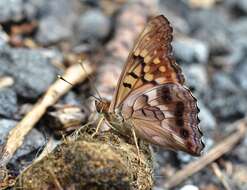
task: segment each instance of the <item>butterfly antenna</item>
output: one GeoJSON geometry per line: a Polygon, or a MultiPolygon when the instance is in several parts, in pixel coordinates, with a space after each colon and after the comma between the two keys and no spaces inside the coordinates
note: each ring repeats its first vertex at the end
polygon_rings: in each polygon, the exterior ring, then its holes
{"type": "Polygon", "coordinates": [[[62,80],[72,86],[74,85],[68,81],[61,76],[59,75],[57,75],[57,78],[62,80]]]}
{"type": "Polygon", "coordinates": [[[101,101],[101,99],[93,95],[91,95],[92,97],[99,101],[101,101]]]}
{"type": "Polygon", "coordinates": [[[94,89],[94,90],[99,97],[100,98],[96,98],[94,95],[93,97],[100,101],[102,100],[102,98],[99,92],[96,87],[93,83],[93,81],[89,75],[88,75],[86,70],[83,64],[83,60],[81,59],[80,58],[79,63],[81,66],[84,72],[85,72],[90,84],[94,89]]]}

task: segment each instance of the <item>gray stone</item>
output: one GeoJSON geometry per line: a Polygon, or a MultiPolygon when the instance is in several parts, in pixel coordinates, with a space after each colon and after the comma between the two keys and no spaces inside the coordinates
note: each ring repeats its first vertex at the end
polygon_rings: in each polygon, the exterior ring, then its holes
{"type": "Polygon", "coordinates": [[[201,119],[200,126],[203,132],[204,131],[208,131],[206,132],[213,131],[214,131],[217,125],[215,117],[213,115],[209,109],[200,101],[198,101],[198,105],[200,110],[199,115],[200,121],[201,119]]]}
{"type": "Polygon", "coordinates": [[[228,74],[222,72],[218,72],[213,75],[212,80],[212,85],[205,97],[205,103],[212,111],[214,115],[220,119],[224,119],[226,121],[231,121],[236,119],[241,118],[246,115],[247,109],[247,101],[245,96],[244,95],[231,78],[228,74]]]}
{"type": "Polygon", "coordinates": [[[221,96],[219,97],[224,97],[225,95],[232,94],[239,92],[239,89],[235,83],[232,79],[230,75],[224,72],[216,72],[212,77],[212,85],[215,90],[218,90],[214,92],[216,93],[214,94],[221,96]]]}
{"type": "Polygon", "coordinates": [[[7,45],[9,38],[7,33],[5,33],[1,28],[0,30],[0,47],[5,46],[7,45]]]}
{"type": "Polygon", "coordinates": [[[37,40],[41,43],[46,45],[50,43],[54,43],[60,41],[58,40],[63,40],[69,38],[72,34],[70,28],[64,27],[63,23],[60,21],[55,17],[47,17],[43,19],[42,19],[39,24],[39,30],[37,36],[37,40]]]}
{"type": "Polygon", "coordinates": [[[240,162],[245,162],[243,163],[247,164],[247,156],[246,158],[247,152],[247,148],[246,150],[247,144],[247,137],[245,137],[243,141],[244,142],[242,142],[237,146],[236,147],[232,152],[232,155],[237,157],[240,162]]]}
{"type": "Polygon", "coordinates": [[[36,98],[44,92],[45,92],[50,85],[56,77],[57,73],[57,69],[51,64],[50,64],[49,60],[42,55],[39,50],[32,50],[19,48],[17,49],[6,47],[2,47],[4,48],[0,48],[0,75],[9,75],[13,77],[15,81],[14,88],[16,90],[17,94],[23,97],[28,98],[36,98]]]}
{"type": "Polygon", "coordinates": [[[39,4],[40,10],[39,8],[39,13],[41,18],[39,24],[38,33],[37,31],[36,37],[37,41],[42,44],[47,45],[53,43],[55,43],[61,40],[66,40],[70,39],[73,35],[73,28],[76,20],[77,6],[76,0],[67,1],[67,0],[46,0],[39,4]]]}
{"type": "Polygon", "coordinates": [[[247,1],[245,0],[235,0],[237,1],[233,1],[235,2],[235,6],[240,10],[244,12],[246,15],[247,13],[247,1]]]}
{"type": "Polygon", "coordinates": [[[176,38],[173,43],[174,52],[176,57],[177,58],[185,62],[189,63],[196,62],[203,63],[207,63],[209,54],[209,50],[207,44],[195,39],[187,38],[176,38]]]}
{"type": "Polygon", "coordinates": [[[88,11],[80,15],[80,17],[76,25],[76,29],[79,36],[78,37],[80,41],[96,41],[100,39],[102,39],[108,35],[110,30],[110,22],[109,17],[108,17],[102,13],[103,12],[98,9],[91,9],[93,10],[88,10],[88,11]]]}
{"type": "Polygon", "coordinates": [[[34,151],[36,151],[40,148],[45,145],[46,141],[44,135],[36,129],[35,128],[31,130],[25,138],[24,143],[22,145],[16,152],[11,160],[12,163],[17,159],[34,151]]]}
{"type": "Polygon", "coordinates": [[[190,64],[188,65],[186,64],[182,65],[183,71],[186,78],[186,83],[187,83],[189,88],[193,89],[193,92],[197,95],[199,95],[205,91],[206,91],[209,86],[208,83],[208,78],[206,68],[206,66],[202,64],[190,64]]]}
{"type": "Polygon", "coordinates": [[[243,92],[247,93],[247,61],[242,63],[234,70],[233,75],[233,76],[236,80],[238,85],[245,91],[243,92]]]}
{"type": "Polygon", "coordinates": [[[0,119],[0,145],[4,144],[6,140],[8,134],[10,130],[14,128],[16,126],[17,122],[13,120],[5,119],[0,119]]]}
{"type": "Polygon", "coordinates": [[[8,118],[14,118],[14,115],[17,111],[17,98],[16,94],[14,90],[9,88],[4,88],[0,89],[0,116],[2,116],[8,118]]]}
{"type": "Polygon", "coordinates": [[[1,23],[10,21],[14,21],[17,22],[26,19],[31,19],[35,17],[37,13],[37,7],[30,2],[30,0],[1,0],[0,3],[0,21],[1,23]]]}
{"type": "Polygon", "coordinates": [[[188,18],[187,18],[190,25],[191,29],[193,32],[193,37],[194,37],[201,40],[206,43],[207,43],[210,48],[210,51],[214,54],[218,54],[218,52],[227,51],[231,45],[232,42],[229,37],[229,29],[232,27],[228,27],[231,25],[228,20],[226,15],[221,11],[216,11],[213,9],[199,9],[189,13],[188,18]]]}

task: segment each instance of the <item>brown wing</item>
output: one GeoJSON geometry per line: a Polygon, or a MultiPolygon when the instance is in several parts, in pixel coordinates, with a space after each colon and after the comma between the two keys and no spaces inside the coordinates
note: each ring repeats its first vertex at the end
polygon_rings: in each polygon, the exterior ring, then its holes
{"type": "Polygon", "coordinates": [[[196,156],[198,156],[204,147],[204,145],[201,140],[202,134],[198,126],[199,122],[198,113],[199,111],[196,100],[192,95],[190,91],[180,84],[170,83],[159,85],[143,92],[135,91],[124,101],[121,112],[126,121],[130,121],[141,138],[145,139],[152,143],[160,145],[160,146],[174,150],[181,150],[196,156]]]}
{"type": "Polygon", "coordinates": [[[150,88],[150,84],[152,86],[159,84],[163,84],[169,82],[174,82],[182,84],[184,83],[184,77],[179,66],[175,62],[175,60],[171,54],[172,50],[171,44],[172,38],[172,29],[167,19],[162,15],[160,15],[150,20],[138,39],[133,49],[130,53],[120,78],[112,101],[110,107],[109,111],[113,112],[115,108],[119,107],[120,105],[132,91],[142,86],[144,88],[150,88]]]}

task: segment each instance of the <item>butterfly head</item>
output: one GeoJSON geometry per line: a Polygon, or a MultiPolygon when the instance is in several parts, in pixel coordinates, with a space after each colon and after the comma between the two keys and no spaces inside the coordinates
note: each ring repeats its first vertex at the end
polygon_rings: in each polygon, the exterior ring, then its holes
{"type": "Polygon", "coordinates": [[[95,100],[95,106],[98,113],[107,113],[109,109],[110,103],[109,101],[105,99],[100,99],[102,100],[95,100]]]}

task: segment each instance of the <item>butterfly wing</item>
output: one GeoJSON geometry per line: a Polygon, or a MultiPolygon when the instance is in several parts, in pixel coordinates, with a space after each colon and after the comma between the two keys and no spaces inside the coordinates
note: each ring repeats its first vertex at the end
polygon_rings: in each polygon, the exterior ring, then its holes
{"type": "Polygon", "coordinates": [[[176,82],[182,84],[184,83],[184,77],[179,66],[176,64],[175,60],[171,54],[172,50],[171,44],[172,38],[172,29],[167,19],[162,15],[160,15],[150,20],[138,39],[133,49],[129,55],[126,63],[122,72],[115,92],[110,107],[109,111],[113,112],[115,108],[119,107],[121,104],[132,91],[140,87],[146,88],[146,89],[157,84],[161,84],[169,82],[176,82]],[[148,84],[147,86],[144,84],[148,84]]]}
{"type": "Polygon", "coordinates": [[[201,139],[202,134],[198,126],[199,121],[198,114],[199,111],[196,100],[188,89],[179,84],[173,83],[168,83],[159,85],[143,92],[133,92],[133,95],[130,95],[123,104],[121,112],[124,118],[133,125],[139,137],[145,139],[154,144],[157,144],[163,147],[174,150],[181,150],[196,156],[200,155],[204,145],[201,139]]]}
{"type": "Polygon", "coordinates": [[[198,127],[199,120],[198,117],[198,109],[196,105],[196,100],[192,95],[190,91],[183,86],[185,80],[180,68],[176,63],[172,53],[171,40],[172,42],[172,29],[167,19],[163,16],[159,16],[154,18],[150,21],[142,32],[128,58],[119,80],[117,88],[114,94],[113,100],[110,105],[109,112],[113,112],[120,109],[121,113],[126,121],[130,121],[140,137],[144,138],[153,143],[175,150],[181,150],[189,153],[193,155],[199,155],[204,146],[201,140],[201,133],[198,127]]]}

